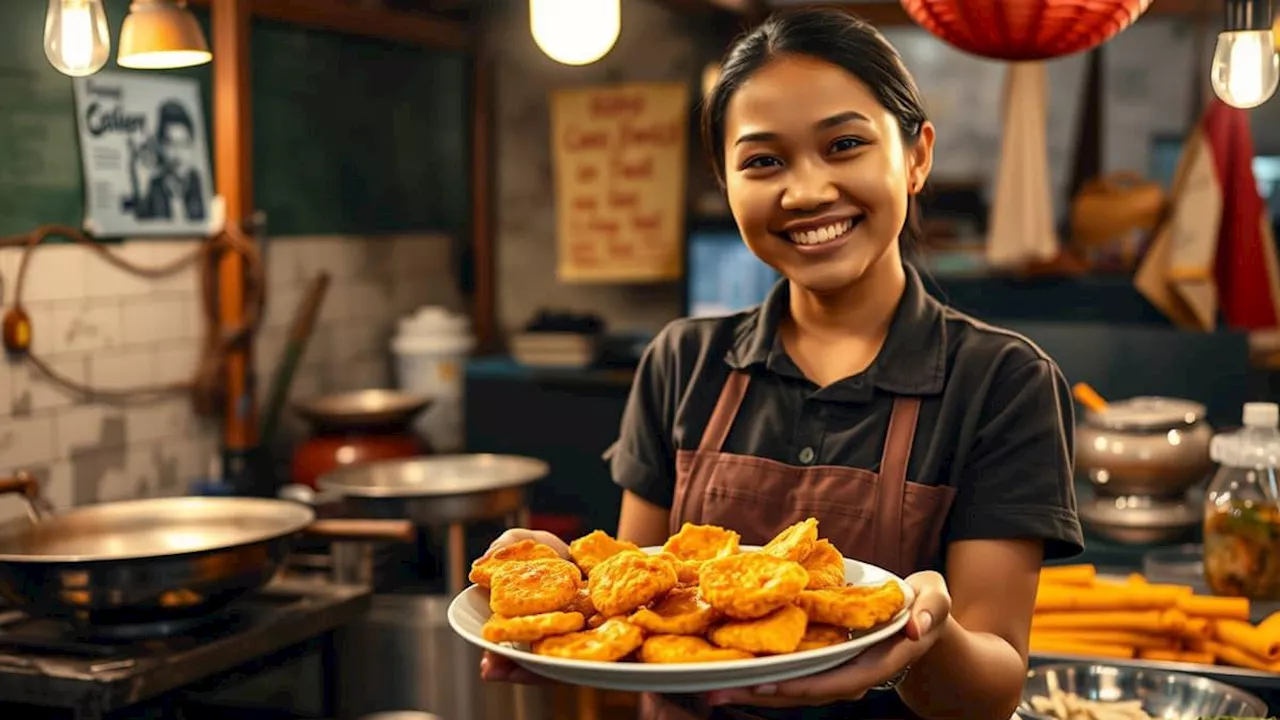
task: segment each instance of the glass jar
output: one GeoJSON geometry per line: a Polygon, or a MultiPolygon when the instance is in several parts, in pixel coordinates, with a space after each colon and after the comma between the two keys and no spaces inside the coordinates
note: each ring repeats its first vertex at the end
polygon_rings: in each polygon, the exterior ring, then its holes
{"type": "Polygon", "coordinates": [[[1204,568],[1206,583],[1215,594],[1262,600],[1280,600],[1280,490],[1276,469],[1280,461],[1280,405],[1269,403],[1248,403],[1244,409],[1244,426],[1240,431],[1214,436],[1211,446],[1211,457],[1219,466],[1205,495],[1204,544],[1204,568]]]}

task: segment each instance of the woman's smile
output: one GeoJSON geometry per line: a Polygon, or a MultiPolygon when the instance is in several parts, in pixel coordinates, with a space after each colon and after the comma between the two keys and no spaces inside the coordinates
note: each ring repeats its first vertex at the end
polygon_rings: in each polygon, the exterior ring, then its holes
{"type": "Polygon", "coordinates": [[[797,251],[806,255],[828,254],[835,251],[847,244],[856,229],[860,226],[865,215],[859,214],[842,218],[821,218],[814,220],[792,223],[774,234],[783,240],[792,244],[797,251]]]}

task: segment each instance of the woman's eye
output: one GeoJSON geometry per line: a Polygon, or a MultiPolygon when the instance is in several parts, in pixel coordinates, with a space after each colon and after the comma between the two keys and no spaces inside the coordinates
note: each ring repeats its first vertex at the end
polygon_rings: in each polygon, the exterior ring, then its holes
{"type": "Polygon", "coordinates": [[[845,138],[840,138],[833,142],[831,147],[832,151],[837,153],[849,151],[866,143],[856,138],[847,137],[845,138]]]}
{"type": "Polygon", "coordinates": [[[743,169],[762,168],[769,168],[778,166],[781,163],[776,158],[769,156],[757,156],[749,159],[743,164],[743,169]]]}

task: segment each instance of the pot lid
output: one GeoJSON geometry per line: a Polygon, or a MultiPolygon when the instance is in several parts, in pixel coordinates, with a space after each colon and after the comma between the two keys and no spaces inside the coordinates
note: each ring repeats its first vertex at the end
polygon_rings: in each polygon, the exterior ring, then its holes
{"type": "Polygon", "coordinates": [[[433,402],[430,397],[390,389],[370,389],[324,396],[297,401],[293,405],[296,412],[310,422],[326,425],[383,424],[408,423],[433,402]]]}
{"type": "Polygon", "coordinates": [[[1184,399],[1151,396],[1141,396],[1111,403],[1105,411],[1088,411],[1087,420],[1090,424],[1115,430],[1158,430],[1169,429],[1193,424],[1203,419],[1205,414],[1205,405],[1184,399]]]}
{"type": "Polygon", "coordinates": [[[1187,527],[1199,524],[1203,518],[1203,512],[1196,503],[1181,498],[1174,500],[1160,500],[1144,496],[1125,497],[1096,497],[1079,504],[1079,512],[1081,519],[1088,523],[1118,527],[1141,528],[1187,527]]]}
{"type": "Polygon", "coordinates": [[[460,454],[403,458],[342,466],[320,477],[318,483],[323,490],[346,496],[374,498],[419,498],[477,494],[526,485],[542,479],[550,473],[550,466],[542,460],[522,456],[490,454],[460,454]]]}

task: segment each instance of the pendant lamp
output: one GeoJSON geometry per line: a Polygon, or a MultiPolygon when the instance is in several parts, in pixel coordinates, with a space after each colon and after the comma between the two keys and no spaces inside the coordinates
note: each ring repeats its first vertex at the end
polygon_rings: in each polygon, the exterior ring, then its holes
{"type": "Polygon", "coordinates": [[[1092,49],[1122,32],[1147,10],[1153,0],[899,0],[913,21],[931,33],[959,50],[985,58],[1008,61],[1044,60],[1066,56],[1092,49]]]}

